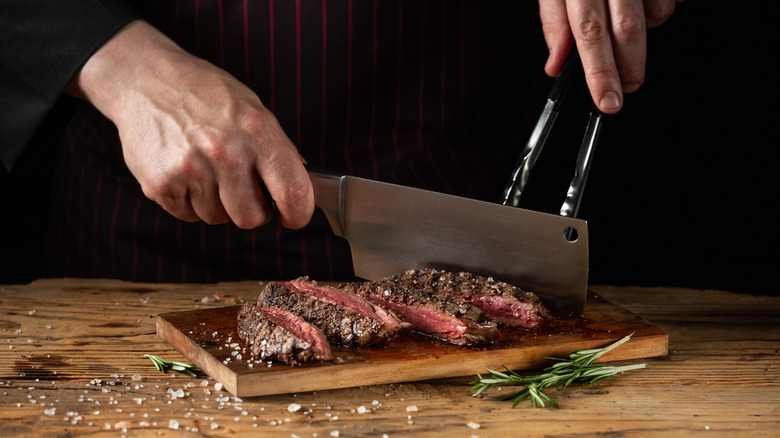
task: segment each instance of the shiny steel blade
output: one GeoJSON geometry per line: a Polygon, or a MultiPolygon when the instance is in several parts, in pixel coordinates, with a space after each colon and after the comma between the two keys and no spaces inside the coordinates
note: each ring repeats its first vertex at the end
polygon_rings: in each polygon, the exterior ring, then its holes
{"type": "Polygon", "coordinates": [[[465,270],[510,282],[538,294],[551,311],[560,316],[579,315],[584,308],[587,288],[588,262],[588,234],[586,221],[364,179],[350,176],[333,176],[310,171],[317,205],[325,212],[335,233],[349,241],[356,275],[369,280],[377,280],[409,269],[430,267],[454,270],[465,270]]]}

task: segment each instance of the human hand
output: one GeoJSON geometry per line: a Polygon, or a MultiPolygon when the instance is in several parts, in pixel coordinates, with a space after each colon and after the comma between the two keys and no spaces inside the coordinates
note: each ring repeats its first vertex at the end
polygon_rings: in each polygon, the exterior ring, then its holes
{"type": "Polygon", "coordinates": [[[541,23],[550,54],[544,69],[549,76],[557,76],[568,53],[574,42],[579,53],[585,73],[586,81],[593,100],[603,113],[616,113],[622,108],[623,94],[635,91],[644,83],[646,54],[646,30],[661,24],[671,16],[676,4],[683,0],[539,0],[541,23]]]}
{"type": "Polygon", "coordinates": [[[282,224],[289,228],[301,228],[309,222],[314,208],[313,190],[301,157],[272,114],[249,88],[223,70],[186,52],[144,21],[134,21],[124,28],[91,57],[79,73],[78,84],[84,96],[117,126],[127,166],[141,185],[144,194],[180,220],[217,224],[232,221],[240,228],[249,229],[265,223],[273,216],[272,204],[263,195],[261,179],[280,213],[282,224]]]}

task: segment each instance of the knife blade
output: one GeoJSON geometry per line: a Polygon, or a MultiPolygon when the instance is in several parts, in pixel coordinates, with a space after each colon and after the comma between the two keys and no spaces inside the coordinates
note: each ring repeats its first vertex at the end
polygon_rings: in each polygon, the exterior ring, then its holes
{"type": "Polygon", "coordinates": [[[356,276],[369,280],[378,280],[411,269],[431,268],[468,271],[511,283],[536,293],[547,307],[558,317],[579,316],[585,306],[588,278],[588,229],[584,220],[560,216],[345,175],[335,175],[309,169],[317,207],[323,210],[335,234],[349,241],[356,276]]]}

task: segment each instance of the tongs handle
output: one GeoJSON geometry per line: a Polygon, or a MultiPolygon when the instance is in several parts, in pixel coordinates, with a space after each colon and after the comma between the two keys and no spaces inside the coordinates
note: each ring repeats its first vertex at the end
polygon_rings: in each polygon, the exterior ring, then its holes
{"type": "MultiPolygon", "coordinates": [[[[525,147],[513,171],[509,182],[504,191],[502,204],[515,207],[519,205],[521,196],[529,178],[530,172],[547,140],[557,117],[561,105],[570,86],[575,65],[579,63],[579,58],[576,48],[572,48],[565,62],[548,95],[547,102],[525,147]]],[[[576,217],[591,165],[594,149],[601,127],[602,113],[593,105],[579,154],[574,177],[571,182],[564,202],[560,211],[561,216],[576,217]]]]}

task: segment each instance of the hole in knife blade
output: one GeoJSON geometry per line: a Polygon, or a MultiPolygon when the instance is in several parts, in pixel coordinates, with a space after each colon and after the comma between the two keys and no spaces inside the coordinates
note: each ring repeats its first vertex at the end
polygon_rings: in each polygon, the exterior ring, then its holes
{"type": "Polygon", "coordinates": [[[569,242],[573,243],[577,241],[579,236],[578,237],[578,232],[576,228],[570,227],[566,227],[564,230],[564,238],[569,242]]]}

